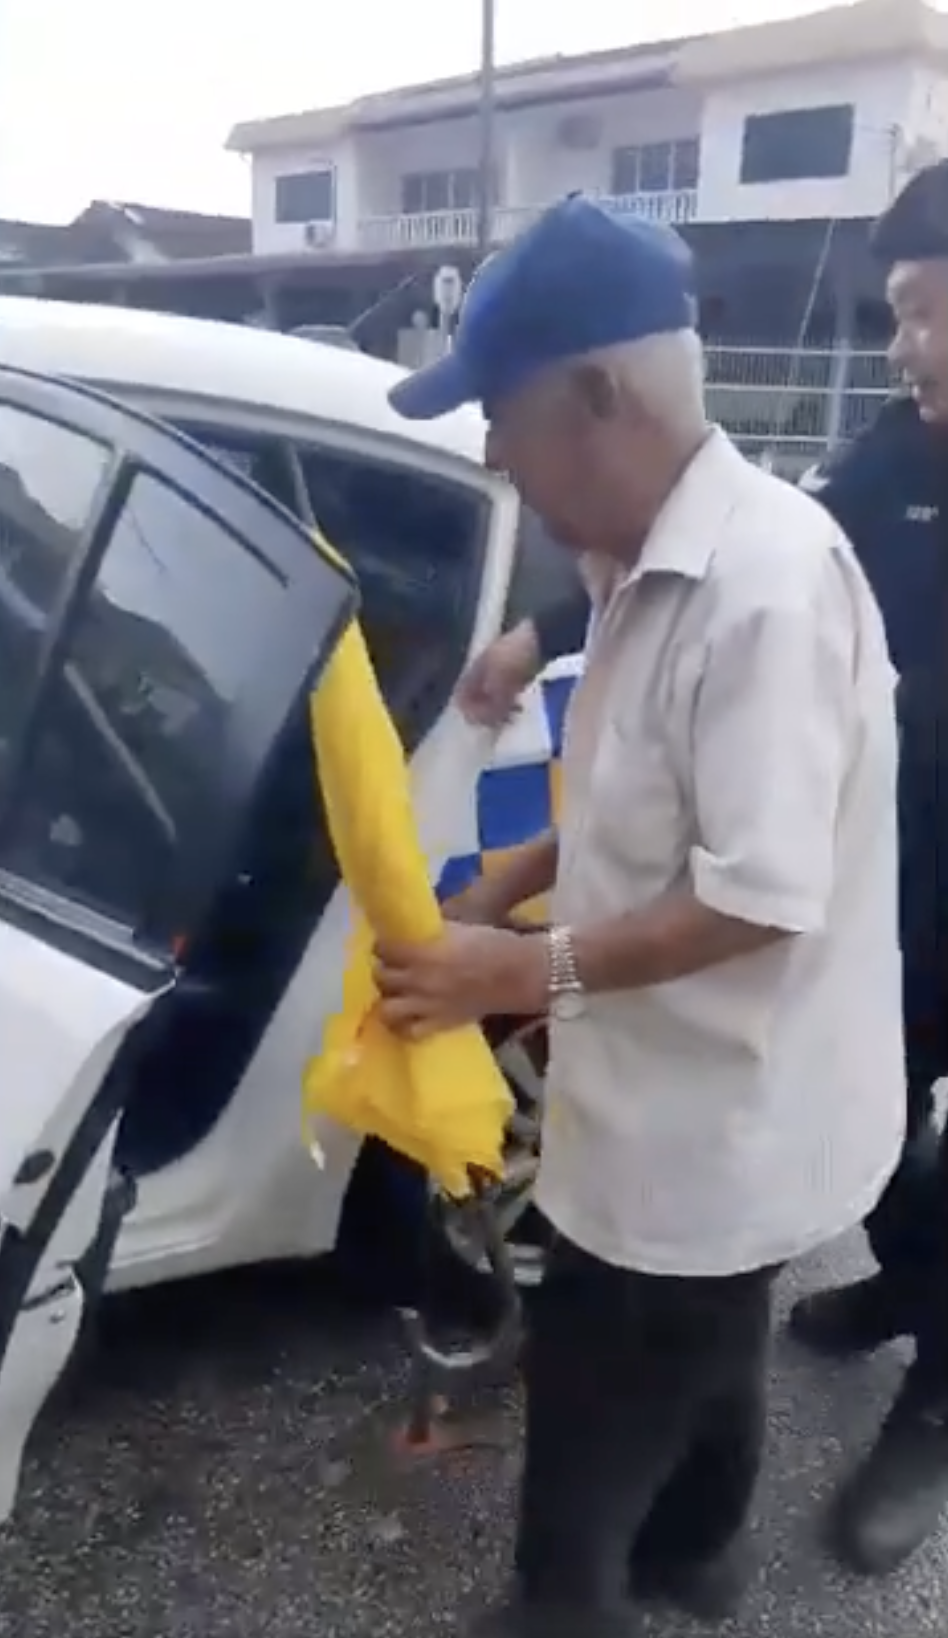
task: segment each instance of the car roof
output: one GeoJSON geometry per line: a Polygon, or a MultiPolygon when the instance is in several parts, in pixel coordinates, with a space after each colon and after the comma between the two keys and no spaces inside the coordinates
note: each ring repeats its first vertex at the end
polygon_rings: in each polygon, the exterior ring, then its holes
{"type": "Polygon", "coordinates": [[[403,369],[353,350],[248,326],[117,307],[4,296],[0,298],[0,365],[67,377],[108,388],[132,387],[221,399],[237,404],[298,414],[396,437],[406,443],[483,464],[484,422],[473,407],[428,423],[404,421],[388,404],[388,389],[406,373],[403,369]]]}

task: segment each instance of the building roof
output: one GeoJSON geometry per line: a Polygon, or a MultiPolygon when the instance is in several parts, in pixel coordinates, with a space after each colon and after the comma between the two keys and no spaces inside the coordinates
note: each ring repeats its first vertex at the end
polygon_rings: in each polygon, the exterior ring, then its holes
{"type": "MultiPolygon", "coordinates": [[[[241,153],[330,139],[349,129],[370,129],[475,111],[479,100],[480,74],[475,72],[361,97],[348,104],[241,123],[232,129],[226,146],[241,153]]],[[[678,38],[572,56],[556,55],[500,66],[495,76],[497,106],[505,110],[526,103],[554,101],[579,89],[589,92],[633,84],[645,78],[668,75],[683,41],[678,38]]]]}
{"type": "Polygon", "coordinates": [[[61,268],[123,265],[128,267],[223,255],[250,254],[252,241],[251,226],[248,218],[210,215],[122,202],[94,200],[73,222],[58,224],[0,220],[0,268],[61,268]]]}
{"type": "Polygon", "coordinates": [[[71,226],[75,228],[85,224],[98,226],[121,246],[136,241],[155,250],[159,257],[170,260],[249,252],[252,244],[252,230],[249,218],[160,207],[133,202],[94,200],[71,226]]]}
{"type": "Polygon", "coordinates": [[[117,255],[115,241],[96,224],[53,224],[2,218],[0,222],[0,266],[58,266],[112,259],[117,255]]]}
{"type": "MultiPolygon", "coordinates": [[[[51,264],[5,265],[0,258],[0,291],[37,293],[40,288],[58,289],[66,282],[94,289],[114,283],[130,290],[136,285],[147,286],[183,284],[191,279],[276,276],[317,278],[324,282],[338,276],[339,269],[390,267],[401,260],[420,270],[434,270],[444,262],[444,246],[408,250],[400,248],[326,254],[305,251],[185,258],[169,261],[51,264]]],[[[474,247],[462,247],[454,256],[455,261],[474,260],[474,247]]]]}
{"type": "MultiPolygon", "coordinates": [[[[948,17],[923,0],[857,0],[808,15],[688,37],[644,43],[581,55],[544,57],[497,68],[496,101],[501,110],[542,102],[555,102],[571,95],[600,93],[631,87],[647,79],[690,83],[762,73],[818,62],[903,54],[948,55],[948,17]]],[[[247,153],[331,141],[352,130],[373,129],[474,113],[479,100],[480,74],[475,72],[361,97],[350,103],[240,123],[230,132],[227,148],[247,153]]]]}

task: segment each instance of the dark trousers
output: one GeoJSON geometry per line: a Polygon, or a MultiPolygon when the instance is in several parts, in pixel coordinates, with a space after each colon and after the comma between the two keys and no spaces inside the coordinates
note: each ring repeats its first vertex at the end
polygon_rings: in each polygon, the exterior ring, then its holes
{"type": "Polygon", "coordinates": [[[628,1596],[630,1570],[637,1558],[660,1563],[698,1562],[720,1553],[745,1524],[758,1476],[765,1432],[767,1371],[774,1269],[722,1279],[657,1278],[607,1266],[559,1239],[533,1310],[524,1364],[527,1414],[525,1459],[516,1565],[526,1599],[603,1610],[618,1609],[628,1596]]]}
{"type": "Polygon", "coordinates": [[[905,1022],[906,1030],[908,1102],[906,1139],[901,1161],[882,1199],[866,1223],[871,1248],[885,1279],[886,1298],[903,1330],[917,1339],[917,1357],[909,1378],[909,1391],[948,1407],[948,1135],[941,1135],[935,1122],[932,1089],[935,1081],[948,1073],[948,986],[936,978],[940,967],[948,968],[948,958],[937,963],[906,960],[905,1022]]]}
{"type": "Polygon", "coordinates": [[[910,1387],[927,1400],[936,1400],[948,1409],[948,1135],[940,1134],[934,1122],[930,1087],[910,1090],[909,1131],[900,1164],[880,1202],[866,1223],[870,1244],[885,1281],[885,1299],[904,1333],[914,1336],[917,1346],[916,1360],[910,1375],[910,1387]]]}

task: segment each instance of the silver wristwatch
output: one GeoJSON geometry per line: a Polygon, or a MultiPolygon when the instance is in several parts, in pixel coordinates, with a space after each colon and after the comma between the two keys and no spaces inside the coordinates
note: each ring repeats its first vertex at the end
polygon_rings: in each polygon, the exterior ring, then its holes
{"type": "Polygon", "coordinates": [[[585,1009],[586,992],[578,971],[574,946],[572,929],[565,926],[555,926],[547,932],[547,940],[549,960],[549,1005],[551,1014],[556,1020],[567,1021],[581,1016],[585,1009]]]}

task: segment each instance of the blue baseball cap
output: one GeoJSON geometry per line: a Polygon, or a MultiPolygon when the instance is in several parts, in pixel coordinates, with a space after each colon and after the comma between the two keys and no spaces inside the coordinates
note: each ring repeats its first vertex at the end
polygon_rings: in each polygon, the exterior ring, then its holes
{"type": "Polygon", "coordinates": [[[389,394],[391,405],[407,419],[430,420],[472,401],[489,407],[521,388],[533,375],[561,360],[620,343],[695,327],[696,309],[692,256],[683,239],[672,229],[637,218],[612,214],[588,199],[576,195],[551,208],[518,239],[488,259],[473,277],[461,309],[452,351],[398,383],[389,394]]]}

